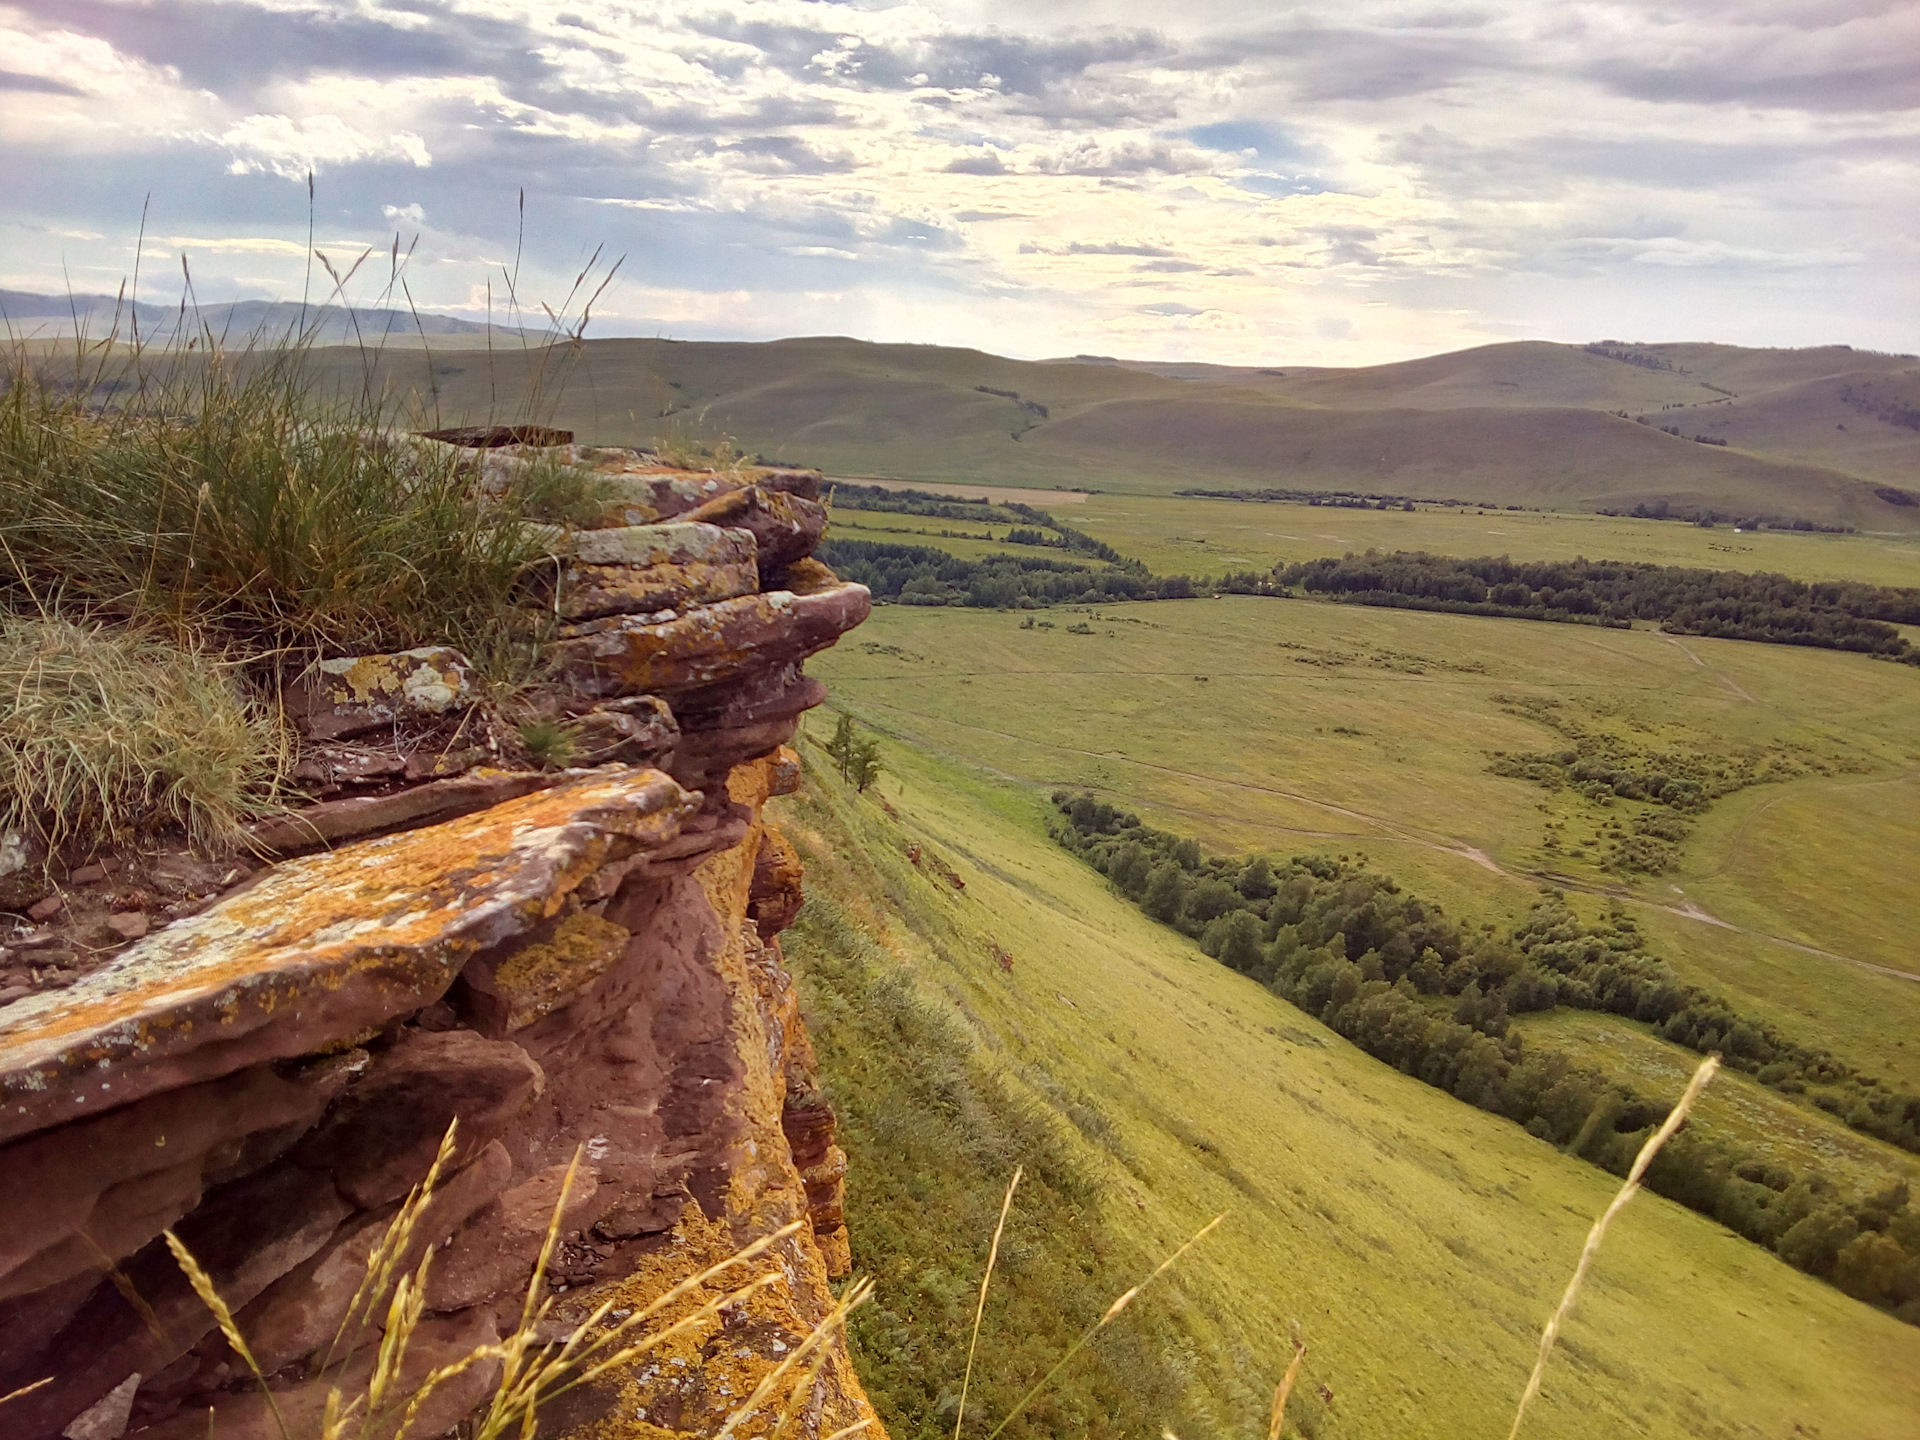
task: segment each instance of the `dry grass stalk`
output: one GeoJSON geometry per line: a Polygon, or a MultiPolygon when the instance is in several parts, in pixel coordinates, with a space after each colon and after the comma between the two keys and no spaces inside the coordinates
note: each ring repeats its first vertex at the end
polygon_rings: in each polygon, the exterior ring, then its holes
{"type": "Polygon", "coordinates": [[[358,1328],[363,1330],[380,1298],[387,1292],[402,1257],[408,1252],[422,1213],[429,1204],[442,1174],[455,1151],[459,1121],[457,1115],[450,1123],[425,1179],[411,1190],[380,1241],[368,1256],[365,1273],[338,1327],[319,1368],[324,1373],[330,1366],[339,1346],[358,1316],[358,1328]]]}
{"type": "Polygon", "coordinates": [[[1206,1224],[1163,1261],[1139,1284],[1122,1293],[1096,1322],[1073,1343],[1051,1369],[1022,1396],[990,1434],[987,1440],[996,1440],[1012,1422],[1095,1337],[1102,1330],[1116,1319],[1145,1289],[1166,1272],[1227,1217],[1222,1214],[1206,1224]]]}
{"type": "Polygon", "coordinates": [[[236,1323],[230,1308],[221,1296],[210,1277],[171,1229],[163,1232],[166,1243],[198,1296],[215,1317],[218,1327],[232,1349],[244,1362],[260,1384],[281,1435],[289,1438],[287,1426],[265,1377],[236,1323]]]}
{"type": "Polygon", "coordinates": [[[1006,1191],[1001,1211],[992,1237],[988,1259],[980,1286],[954,1428],[954,1440],[959,1440],[974,1361],[990,1283],[997,1261],[998,1252],[1014,1194],[1022,1176],[1022,1167],[1016,1166],[1006,1191]]]}
{"type": "Polygon", "coordinates": [[[1543,1330],[1539,1353],[1516,1412],[1507,1440],[1517,1440],[1527,1409],[1539,1391],[1546,1366],[1564,1322],[1570,1314],[1588,1272],[1612,1220],[1634,1196],[1649,1165],[1668,1140],[1677,1132],[1701,1093],[1719,1067],[1720,1057],[1716,1052],[1701,1062],[1682,1096],[1665,1121],[1645,1143],[1636,1158],[1621,1189],[1591,1229],[1561,1302],[1543,1330]]]}
{"type": "Polygon", "coordinates": [[[4,1405],[11,1401],[22,1397],[52,1383],[54,1377],[48,1376],[19,1388],[0,1397],[0,1405],[4,1405]]]}
{"type": "MultiPolygon", "coordinates": [[[[326,1374],[351,1327],[363,1330],[385,1300],[381,1340],[363,1393],[348,1397],[337,1386],[327,1392],[316,1440],[406,1440],[429,1399],[449,1381],[478,1366],[499,1362],[501,1374],[485,1412],[475,1423],[471,1440],[533,1440],[542,1404],[633,1360],[780,1280],[779,1273],[764,1274],[722,1292],[664,1328],[635,1337],[636,1330],[730,1270],[750,1263],[802,1229],[805,1221],[794,1222],[685,1279],[609,1329],[600,1329],[616,1302],[605,1301],[559,1346],[544,1338],[553,1301],[541,1297],[580,1160],[578,1151],[563,1182],[514,1332],[434,1370],[407,1390],[406,1353],[425,1312],[424,1295],[433,1255],[431,1247],[412,1273],[394,1277],[400,1261],[414,1245],[422,1217],[454,1152],[458,1125],[450,1126],[426,1178],[415,1188],[368,1257],[366,1274],[317,1374],[326,1374]],[[403,1394],[408,1403],[394,1415],[403,1394]]],[[[301,1440],[292,1433],[252,1352],[213,1280],[177,1236],[166,1231],[165,1239],[197,1295],[213,1314],[220,1331],[260,1384],[282,1440],[301,1440]]],[[[857,1285],[729,1423],[736,1423],[760,1403],[792,1366],[816,1354],[872,1288],[857,1285]]]]}
{"type": "Polygon", "coordinates": [[[1275,1392],[1272,1405],[1268,1435],[1268,1440],[1280,1440],[1285,1420],[1285,1408],[1306,1353],[1305,1343],[1296,1337],[1294,1354],[1275,1392]]]}
{"type": "Polygon", "coordinates": [[[871,1297],[873,1286],[871,1281],[863,1279],[854,1282],[826,1317],[776,1366],[765,1375],[747,1400],[733,1411],[716,1435],[714,1440],[728,1440],[744,1421],[774,1393],[782,1377],[799,1362],[816,1352],[844,1327],[848,1314],[871,1297]]]}

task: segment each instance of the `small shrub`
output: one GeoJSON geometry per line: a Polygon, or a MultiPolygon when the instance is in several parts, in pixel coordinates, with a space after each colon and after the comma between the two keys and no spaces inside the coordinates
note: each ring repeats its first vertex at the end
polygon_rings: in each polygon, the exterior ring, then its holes
{"type": "Polygon", "coordinates": [[[577,734],[572,728],[558,721],[538,719],[522,724],[518,729],[518,736],[523,746],[535,762],[545,769],[564,769],[570,764],[577,750],[577,734]]]}

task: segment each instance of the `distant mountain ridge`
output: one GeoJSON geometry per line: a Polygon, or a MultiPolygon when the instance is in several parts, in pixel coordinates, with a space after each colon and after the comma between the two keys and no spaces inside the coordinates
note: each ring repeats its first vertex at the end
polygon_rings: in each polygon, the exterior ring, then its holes
{"type": "Polygon", "coordinates": [[[77,330],[97,338],[109,332],[117,321],[123,333],[137,325],[142,335],[163,344],[179,329],[192,336],[208,329],[226,343],[276,342],[301,334],[322,345],[407,337],[518,337],[540,335],[545,331],[471,321],[433,313],[394,308],[355,307],[254,300],[201,305],[132,302],[110,295],[55,295],[0,289],[0,325],[28,338],[72,335],[77,330]]]}

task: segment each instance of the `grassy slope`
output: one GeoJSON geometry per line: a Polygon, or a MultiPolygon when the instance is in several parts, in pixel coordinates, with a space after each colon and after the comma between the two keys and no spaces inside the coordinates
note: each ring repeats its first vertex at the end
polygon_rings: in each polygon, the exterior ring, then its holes
{"type": "Polygon", "coordinates": [[[814,664],[859,717],[905,740],[1038,785],[1087,786],[1223,849],[1357,848],[1456,911],[1518,915],[1535,893],[1527,872],[1544,867],[1596,888],[1620,883],[1571,851],[1594,843],[1599,823],[1624,812],[1486,773],[1485,751],[1557,749],[1557,736],[1495,703],[1499,694],[1555,696],[1583,717],[1617,705],[1611,725],[1645,725],[1647,743],[1807,748],[1789,752],[1846,768],[1746,790],[1724,800],[1700,823],[1678,873],[1635,882],[1644,915],[1682,969],[1845,1054],[1920,1085],[1920,986],[1657,908],[1689,900],[1729,922],[1912,973],[1910,856],[1920,850],[1920,806],[1910,802],[1920,745],[1911,720],[1920,673],[1860,657],[1729,641],[1672,641],[1656,634],[1232,597],[1102,609],[1091,636],[1065,634],[1074,612],[1050,611],[1056,629],[1021,630],[1014,614],[884,606],[856,637],[814,664]],[[1542,849],[1549,821],[1566,825],[1559,854],[1542,849]]]}
{"type": "MultiPolygon", "coordinates": [[[[973,1040],[980,1064],[1041,1103],[1062,1098],[1105,1116],[1078,1145],[1095,1186],[1087,1203],[1116,1249],[1144,1267],[1223,1210],[1229,1219],[1181,1271],[1180,1302],[1163,1313],[1190,1345],[1194,1401],[1165,1420],[1187,1436],[1258,1434],[1295,1320],[1312,1346],[1294,1417],[1319,1435],[1401,1437],[1500,1434],[1587,1226],[1612,1192],[1609,1178],[1372,1060],[1113,897],[1098,877],[1044,838],[1038,797],[893,744],[883,790],[899,809],[897,822],[818,772],[788,814],[809,855],[809,887],[892,959],[887,985],[905,985],[973,1040]],[[954,865],[967,882],[960,896],[904,861],[910,841],[954,865]],[[1015,955],[1010,974],[993,964],[993,942],[1015,955]]],[[[1618,1222],[1555,1359],[1531,1432],[1562,1437],[1812,1435],[1890,1440],[1911,1426],[1906,1398],[1920,1374],[1920,1334],[1800,1275],[1710,1223],[1654,1197],[1640,1197],[1618,1222]]],[[[857,1261],[902,1285],[956,1243],[949,1209],[912,1203],[912,1156],[862,1126],[862,1100],[917,1073],[913,1054],[874,1055],[852,1072],[837,1062],[835,1026],[859,1024],[835,989],[823,1015],[804,933],[789,949],[821,1034],[828,1080],[849,1112],[850,1212],[857,1261]],[[869,1185],[890,1197],[885,1216],[862,1209],[869,1185]]],[[[1076,1236],[1034,1235],[1028,1264],[1073,1267],[1076,1236]]],[[[1009,1363],[990,1332],[982,1366],[1009,1363]]]]}
{"type": "MultiPolygon", "coordinates": [[[[1661,496],[1730,508],[1840,520],[1869,529],[1920,531],[1920,507],[1898,508],[1875,498],[1870,484],[1845,472],[1849,456],[1871,450],[1873,478],[1920,459],[1920,436],[1843,406],[1850,428],[1836,431],[1818,404],[1752,430],[1753,450],[1694,445],[1605,413],[1620,408],[1704,431],[1736,402],[1764,415],[1772,394],[1859,377],[1907,387],[1910,363],[1840,351],[1730,352],[1686,373],[1642,370],[1569,347],[1531,342],[1364,370],[1178,380],[1119,365],[1013,361],[975,351],[810,338],[755,345],[633,340],[589,341],[556,404],[553,419],[603,443],[639,443],[671,426],[737,435],[750,448],[839,471],[927,480],[1041,485],[1078,484],[1151,495],[1191,485],[1288,484],[1586,508],[1661,496]],[[1013,391],[1048,408],[1045,420],[978,386],[1013,391]],[[1703,386],[1737,374],[1754,389],[1734,399],[1703,386]]],[[[446,424],[472,419],[521,394],[533,362],[519,351],[445,351],[436,355],[431,380],[446,424]]],[[[411,353],[389,358],[391,384],[427,392],[427,364],[411,353]]],[[[358,356],[329,351],[356,378],[358,356]]]]}

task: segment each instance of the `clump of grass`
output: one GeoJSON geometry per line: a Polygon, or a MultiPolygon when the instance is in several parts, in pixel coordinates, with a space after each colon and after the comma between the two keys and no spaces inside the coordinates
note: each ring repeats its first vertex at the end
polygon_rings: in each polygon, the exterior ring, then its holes
{"type": "Polygon", "coordinates": [[[541,549],[522,521],[567,516],[595,482],[582,472],[550,464],[519,467],[500,484],[486,487],[470,455],[400,435],[402,414],[367,378],[360,388],[323,389],[303,347],[148,351],[104,344],[55,358],[35,357],[19,346],[0,362],[0,604],[105,613],[221,633],[254,649],[342,653],[441,642],[486,655],[532,623],[516,602],[516,586],[541,549]]]}
{"type": "Polygon", "coordinates": [[[519,740],[532,759],[544,769],[564,769],[572,762],[578,747],[578,736],[573,728],[557,720],[535,719],[521,724],[517,731],[519,740]]]}
{"type": "Polygon", "coordinates": [[[666,464],[677,469],[711,471],[726,473],[737,472],[745,462],[745,454],[739,449],[731,435],[723,434],[712,440],[704,440],[697,432],[675,420],[652,440],[653,452],[666,464]]]}
{"type": "Polygon", "coordinates": [[[37,835],[50,853],[68,844],[90,847],[177,826],[202,847],[221,849],[237,839],[242,820],[269,802],[278,780],[284,747],[272,712],[245,697],[231,665],[198,648],[182,649],[133,631],[48,617],[0,616],[0,830],[23,830],[37,835]]]}

